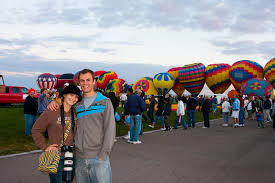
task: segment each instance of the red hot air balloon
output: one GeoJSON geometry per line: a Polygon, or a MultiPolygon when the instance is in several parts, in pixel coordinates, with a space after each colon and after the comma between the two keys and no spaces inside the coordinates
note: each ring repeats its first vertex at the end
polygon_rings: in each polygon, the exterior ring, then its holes
{"type": "Polygon", "coordinates": [[[94,73],[96,81],[99,77],[101,75],[107,72],[105,71],[101,70],[99,71],[95,71],[94,73]]]}
{"type": "Polygon", "coordinates": [[[70,73],[65,73],[67,74],[62,74],[59,78],[57,83],[55,89],[62,88],[63,88],[65,83],[74,84],[74,79],[73,81],[74,74],[70,73]]]}
{"type": "Polygon", "coordinates": [[[49,73],[44,73],[40,75],[39,75],[37,79],[37,84],[40,89],[45,88],[50,89],[48,90],[52,90],[56,84],[57,79],[56,78],[55,76],[49,73]]]}
{"type": "Polygon", "coordinates": [[[116,73],[112,71],[108,71],[108,72],[101,74],[98,79],[96,85],[99,89],[104,90],[109,82],[110,80],[117,79],[117,75],[116,73]]]}

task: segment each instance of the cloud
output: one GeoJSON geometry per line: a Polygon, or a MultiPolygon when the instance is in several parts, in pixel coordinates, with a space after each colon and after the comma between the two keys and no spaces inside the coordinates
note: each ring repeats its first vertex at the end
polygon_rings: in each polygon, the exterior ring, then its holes
{"type": "Polygon", "coordinates": [[[114,52],[116,50],[112,49],[98,48],[93,49],[94,52],[102,53],[106,53],[110,54],[114,52]]]}
{"type": "Polygon", "coordinates": [[[260,55],[264,58],[270,58],[274,57],[275,49],[275,41],[270,41],[258,42],[250,40],[242,41],[233,41],[217,40],[213,40],[215,41],[210,41],[213,45],[220,49],[223,54],[230,55],[260,55]]]}

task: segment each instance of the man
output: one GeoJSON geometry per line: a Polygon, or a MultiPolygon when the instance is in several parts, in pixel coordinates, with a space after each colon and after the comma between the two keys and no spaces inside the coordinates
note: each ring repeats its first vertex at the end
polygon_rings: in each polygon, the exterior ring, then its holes
{"type": "Polygon", "coordinates": [[[239,117],[240,105],[240,101],[237,96],[238,95],[234,96],[234,99],[232,109],[232,117],[234,120],[234,128],[239,127],[239,117]]]}
{"type": "Polygon", "coordinates": [[[129,143],[136,144],[140,144],[143,142],[139,141],[139,136],[141,128],[142,118],[142,113],[145,109],[145,103],[141,97],[135,94],[133,94],[133,90],[132,88],[128,88],[127,91],[128,99],[126,104],[125,105],[125,114],[128,115],[129,113],[131,122],[130,131],[130,138],[128,141],[129,143]]]}
{"type": "Polygon", "coordinates": [[[165,130],[163,131],[170,131],[172,129],[169,122],[169,119],[171,112],[172,111],[170,102],[169,97],[167,98],[165,98],[164,103],[164,110],[163,117],[164,115],[165,130]]]}
{"type": "Polygon", "coordinates": [[[213,117],[214,117],[215,112],[216,114],[217,106],[217,99],[216,95],[215,95],[211,102],[212,109],[213,117]]]}
{"type": "Polygon", "coordinates": [[[187,113],[188,117],[187,115],[188,121],[188,127],[191,127],[191,123],[192,124],[192,128],[195,128],[195,123],[196,115],[195,117],[196,113],[196,108],[198,104],[197,100],[194,97],[196,96],[192,95],[191,95],[187,101],[187,113]]]}
{"type": "Polygon", "coordinates": [[[37,112],[39,116],[44,112],[47,107],[48,101],[49,96],[48,89],[44,88],[42,88],[40,92],[41,94],[38,99],[38,110],[37,112]]]}
{"type": "Polygon", "coordinates": [[[122,93],[120,97],[121,102],[121,106],[123,109],[127,100],[127,95],[124,93],[122,93]]]}
{"type": "Polygon", "coordinates": [[[35,92],[36,91],[32,88],[28,90],[28,94],[29,94],[26,98],[24,102],[24,109],[25,127],[25,135],[27,136],[31,135],[31,130],[36,120],[37,116],[37,102],[34,96],[35,92]]]}
{"type": "Polygon", "coordinates": [[[264,108],[263,112],[264,114],[264,121],[267,122],[272,122],[272,120],[270,114],[270,108],[272,107],[272,103],[270,101],[268,96],[266,96],[265,99],[263,106],[264,108]]]}
{"type": "MultiPolygon", "coordinates": [[[[75,138],[76,160],[76,182],[81,183],[95,182],[102,183],[112,183],[112,175],[109,158],[110,153],[114,143],[116,127],[115,126],[114,112],[111,101],[100,93],[94,91],[94,85],[96,81],[94,76],[94,72],[88,69],[85,69],[79,72],[79,81],[84,97],[82,101],[76,104],[75,108],[77,115],[77,129],[75,138]]],[[[60,106],[54,101],[48,106],[52,110],[60,106]]]]}
{"type": "Polygon", "coordinates": [[[239,119],[239,126],[244,127],[245,126],[244,123],[244,100],[242,96],[240,94],[238,98],[240,102],[240,106],[239,119]]]}

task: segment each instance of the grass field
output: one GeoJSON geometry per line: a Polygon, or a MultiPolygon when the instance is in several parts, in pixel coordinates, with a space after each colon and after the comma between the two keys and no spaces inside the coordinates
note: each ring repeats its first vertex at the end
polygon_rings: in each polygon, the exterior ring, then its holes
{"type": "MultiPolygon", "coordinates": [[[[23,111],[23,107],[10,107],[6,108],[0,108],[0,117],[1,115],[0,122],[0,155],[4,155],[30,151],[38,149],[33,142],[32,137],[28,136],[29,137],[25,136],[25,124],[23,111]]],[[[127,134],[127,126],[122,122],[118,122],[116,130],[117,136],[121,136],[127,134]]],[[[150,123],[148,117],[148,122],[143,121],[144,131],[148,131],[153,130],[148,126],[150,123]]],[[[196,121],[198,122],[203,121],[202,113],[197,111],[196,116],[196,121]]],[[[172,111],[169,122],[173,125],[176,117],[176,113],[172,111]]],[[[216,118],[221,118],[220,111],[219,108],[215,117],[216,118]]],[[[157,129],[162,128],[159,121],[154,128],[157,129]]],[[[121,114],[122,110],[123,109],[119,108],[117,113],[121,114]]],[[[210,119],[213,119],[213,115],[210,113],[210,119]]],[[[187,116],[185,114],[185,119],[186,121],[187,116]]]]}

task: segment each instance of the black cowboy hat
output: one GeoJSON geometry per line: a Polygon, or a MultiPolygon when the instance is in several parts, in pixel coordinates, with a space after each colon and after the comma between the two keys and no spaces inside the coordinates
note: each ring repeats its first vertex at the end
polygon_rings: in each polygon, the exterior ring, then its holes
{"type": "Polygon", "coordinates": [[[68,93],[75,94],[78,96],[78,101],[79,103],[82,99],[82,97],[80,89],[75,85],[69,85],[67,86],[66,86],[60,94],[60,97],[63,97],[64,94],[70,94],[68,93]]]}

